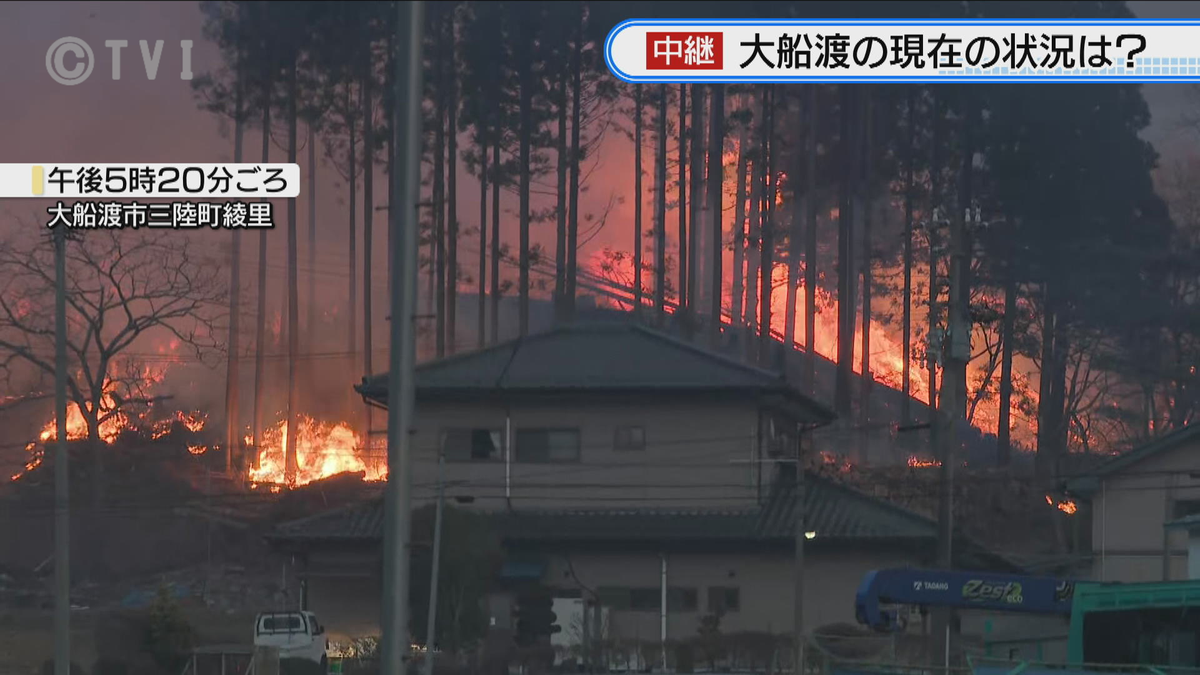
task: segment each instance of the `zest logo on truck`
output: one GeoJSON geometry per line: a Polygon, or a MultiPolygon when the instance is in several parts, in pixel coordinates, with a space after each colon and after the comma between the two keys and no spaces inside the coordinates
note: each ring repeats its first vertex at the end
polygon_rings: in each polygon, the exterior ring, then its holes
{"type": "Polygon", "coordinates": [[[1022,585],[1016,582],[993,583],[982,580],[970,580],[963,585],[962,592],[962,597],[967,600],[981,602],[997,601],[1012,604],[1023,604],[1022,585]]]}

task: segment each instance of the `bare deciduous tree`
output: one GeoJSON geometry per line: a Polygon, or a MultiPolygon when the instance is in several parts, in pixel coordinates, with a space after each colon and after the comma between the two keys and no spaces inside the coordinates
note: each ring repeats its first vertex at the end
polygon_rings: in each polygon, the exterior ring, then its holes
{"type": "MultiPolygon", "coordinates": [[[[145,372],[132,348],[143,337],[164,331],[202,360],[217,354],[222,347],[218,339],[227,293],[221,266],[190,254],[186,241],[144,236],[141,232],[89,231],[67,244],[68,395],[86,422],[88,439],[98,440],[101,425],[136,405],[149,403],[145,372]]],[[[54,249],[48,237],[25,238],[29,243],[0,242],[0,372],[9,382],[16,373],[33,371],[43,377],[54,377],[54,249]]]]}

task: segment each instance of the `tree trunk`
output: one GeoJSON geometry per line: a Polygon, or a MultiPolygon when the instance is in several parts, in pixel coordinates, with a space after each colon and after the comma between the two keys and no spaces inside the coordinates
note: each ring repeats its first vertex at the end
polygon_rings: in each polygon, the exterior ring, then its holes
{"type": "Polygon", "coordinates": [[[659,90],[657,169],[657,209],[655,227],[655,276],[656,280],[654,302],[657,319],[661,325],[665,320],[666,249],[665,232],[666,192],[667,91],[666,85],[660,85],[659,90]]]}
{"type": "Polygon", "coordinates": [[[570,183],[568,224],[566,304],[568,319],[574,319],[576,306],[578,271],[577,267],[579,218],[580,172],[581,152],[581,130],[582,52],[584,40],[584,23],[585,19],[584,6],[579,5],[579,22],[572,62],[573,83],[572,90],[572,117],[570,163],[570,183]]]}
{"type": "Polygon", "coordinates": [[[701,237],[704,221],[702,215],[706,207],[703,195],[705,173],[705,137],[707,130],[705,126],[705,88],[701,85],[693,85],[691,91],[691,105],[692,109],[690,187],[691,200],[688,205],[689,217],[687,256],[686,296],[689,300],[689,321],[697,315],[695,308],[699,298],[700,282],[699,278],[703,261],[701,257],[702,241],[701,237]]]}
{"type": "Polygon", "coordinates": [[[1056,339],[1058,333],[1056,317],[1056,304],[1051,285],[1048,283],[1043,285],[1043,311],[1041,331],[1041,358],[1039,380],[1037,447],[1035,460],[1036,474],[1039,480],[1046,481],[1052,476],[1057,459],[1056,452],[1055,432],[1062,414],[1061,410],[1056,409],[1053,401],[1054,379],[1058,370],[1057,362],[1059,350],[1056,339]]]}
{"type": "MultiPolygon", "coordinates": [[[[254,389],[252,407],[253,436],[255,451],[253,466],[257,468],[264,424],[263,419],[263,406],[265,359],[265,339],[267,283],[267,231],[264,227],[259,233],[257,293],[256,305],[257,319],[255,337],[254,389]]],[[[263,79],[263,101],[262,123],[263,131],[261,153],[263,164],[269,163],[271,135],[271,110],[269,94],[271,90],[271,83],[268,77],[263,79]]]]}
{"type": "Polygon", "coordinates": [[[455,34],[454,11],[452,7],[447,13],[447,42],[448,46],[446,59],[448,68],[445,78],[447,93],[447,229],[446,235],[448,250],[446,268],[446,303],[444,309],[446,335],[445,339],[447,352],[451,354],[456,352],[457,330],[457,283],[459,274],[458,251],[457,188],[457,114],[458,102],[455,76],[457,72],[454,55],[455,34]]]}
{"type": "Polygon", "coordinates": [[[838,339],[835,397],[835,411],[844,420],[849,420],[852,409],[852,395],[851,391],[856,306],[852,280],[855,275],[853,247],[853,199],[856,189],[857,142],[856,111],[857,99],[853,85],[842,84],[841,89],[841,143],[843,160],[840,204],[839,208],[838,257],[838,339]]]}
{"type": "MultiPolygon", "coordinates": [[[[316,137],[313,120],[306,121],[308,176],[308,211],[309,219],[308,228],[307,257],[308,271],[306,275],[307,282],[306,334],[312,336],[316,334],[318,304],[316,300],[316,233],[317,229],[316,220],[316,179],[317,167],[315,147],[316,137]]],[[[312,367],[308,368],[310,379],[312,367]]]]}
{"type": "MultiPolygon", "coordinates": [[[[374,106],[372,60],[369,54],[364,58],[362,84],[360,91],[361,99],[361,113],[363,117],[363,174],[363,276],[362,285],[363,307],[363,376],[373,375],[373,344],[372,285],[373,279],[372,268],[373,250],[373,214],[374,210],[373,181],[375,149],[373,107],[374,106]]],[[[373,426],[373,408],[369,405],[364,407],[368,438],[373,426]]]]}
{"type": "MultiPolygon", "coordinates": [[[[745,254],[747,259],[743,307],[743,321],[747,329],[746,356],[749,361],[754,362],[755,341],[754,337],[757,333],[758,318],[759,270],[761,259],[759,253],[762,221],[763,187],[765,162],[760,149],[754,151],[750,167],[750,205],[745,254]]],[[[762,122],[761,118],[751,138],[752,143],[757,142],[763,135],[762,122]]]]}
{"type": "Polygon", "coordinates": [[[642,188],[642,180],[643,168],[642,153],[643,137],[642,133],[643,113],[643,97],[642,84],[634,84],[635,90],[635,135],[634,212],[634,228],[635,232],[633,246],[633,310],[636,314],[641,312],[643,302],[642,283],[642,215],[644,199],[642,188]]]}
{"type": "Polygon", "coordinates": [[[903,250],[902,333],[902,378],[901,423],[908,424],[911,420],[911,368],[912,312],[913,218],[914,164],[916,131],[915,124],[915,104],[914,87],[907,87],[906,110],[907,141],[905,160],[905,190],[904,194],[905,230],[903,250]]]}
{"type": "MultiPolygon", "coordinates": [[[[396,182],[393,178],[396,169],[394,148],[398,131],[394,122],[395,88],[394,78],[395,68],[395,59],[394,36],[396,32],[396,23],[394,17],[387,22],[390,28],[386,44],[387,52],[383,96],[385,125],[388,131],[385,141],[385,171],[388,178],[386,182],[387,215],[386,219],[387,245],[383,248],[388,252],[401,235],[394,228],[400,221],[391,217],[393,208],[397,205],[398,199],[395,192],[396,182]]],[[[392,257],[389,252],[386,256],[387,284],[388,293],[385,297],[386,307],[390,308],[393,288],[393,276],[392,257]]],[[[390,338],[388,359],[390,364],[390,338]]]]}
{"type": "MultiPolygon", "coordinates": [[[[938,398],[938,354],[941,349],[940,341],[936,340],[940,315],[939,304],[940,287],[938,273],[939,250],[940,245],[938,231],[940,212],[941,137],[943,125],[941,99],[935,90],[933,106],[933,121],[929,216],[927,223],[927,233],[929,244],[929,258],[928,275],[929,281],[928,304],[928,327],[927,366],[928,412],[931,429],[936,433],[938,398]]],[[[930,441],[935,447],[937,443],[930,441]]]]}
{"type": "Polygon", "coordinates": [[[740,326],[744,324],[743,312],[745,279],[744,275],[746,244],[746,184],[749,153],[745,147],[749,141],[745,125],[741,127],[738,143],[738,159],[734,200],[734,209],[732,241],[733,245],[731,304],[731,325],[740,326]]]}
{"type": "MultiPolygon", "coordinates": [[[[241,234],[235,229],[231,234],[229,314],[229,327],[227,346],[226,400],[225,469],[227,476],[232,477],[235,450],[239,445],[240,438],[239,405],[240,383],[240,325],[241,273],[241,234]]],[[[243,59],[239,48],[237,64],[234,112],[235,126],[234,149],[234,163],[240,164],[243,160],[244,121],[243,116],[243,96],[245,77],[243,70],[243,59]]]]}
{"type": "MultiPolygon", "coordinates": [[[[793,188],[792,219],[788,241],[788,270],[785,307],[785,318],[784,341],[785,349],[789,352],[795,349],[797,316],[796,309],[799,287],[799,273],[804,214],[807,210],[807,201],[810,197],[801,188],[800,178],[803,174],[804,166],[804,152],[795,152],[795,165],[790,182],[793,188]]],[[[804,115],[812,111],[806,111],[804,105],[797,105],[797,127],[802,129],[805,125],[804,115]]]]}
{"type": "Polygon", "coordinates": [[[815,322],[816,312],[818,209],[819,201],[816,189],[816,174],[817,142],[819,127],[818,84],[809,84],[808,91],[809,122],[806,137],[806,191],[808,199],[807,225],[805,243],[805,348],[807,356],[805,363],[804,381],[809,393],[815,394],[815,369],[817,356],[815,346],[815,322]]]}
{"type": "Polygon", "coordinates": [[[501,177],[500,150],[502,131],[497,127],[494,131],[496,136],[492,139],[492,207],[491,276],[490,280],[492,313],[491,318],[491,338],[493,345],[499,341],[500,291],[500,268],[501,256],[500,233],[500,199],[501,177]]]}
{"type": "Polygon", "coordinates": [[[445,55],[447,48],[443,38],[435,56],[433,93],[435,114],[434,163],[434,172],[432,190],[434,257],[432,261],[434,272],[434,304],[431,309],[435,319],[435,331],[434,340],[436,358],[445,357],[446,317],[446,243],[445,239],[446,207],[445,191],[446,119],[447,108],[445,55]]]}
{"type": "MultiPolygon", "coordinates": [[[[297,201],[295,197],[288,199],[288,233],[287,237],[288,257],[288,355],[287,430],[285,456],[285,478],[289,486],[294,484],[297,472],[296,433],[298,419],[296,365],[299,353],[297,248],[298,239],[297,224],[297,201]]],[[[292,54],[288,72],[288,163],[295,164],[297,155],[298,100],[296,56],[292,54]]]]}
{"type": "Polygon", "coordinates": [[[1016,286],[1010,259],[1009,267],[1006,271],[1004,309],[1001,331],[1001,347],[1002,351],[1001,372],[999,387],[999,406],[997,436],[997,466],[1008,467],[1011,457],[1011,431],[1012,365],[1014,341],[1014,326],[1016,311],[1016,286]]]}
{"type": "Polygon", "coordinates": [[[561,323],[565,317],[566,274],[567,250],[567,196],[568,188],[567,165],[567,120],[568,116],[567,101],[567,84],[568,74],[564,69],[559,78],[559,95],[557,115],[558,130],[557,145],[557,175],[556,194],[557,198],[556,221],[556,241],[554,298],[553,302],[556,321],[561,323]]]}
{"type": "Polygon", "coordinates": [[[870,361],[871,295],[873,254],[872,249],[872,218],[874,209],[873,180],[873,142],[874,122],[872,100],[872,89],[868,86],[863,90],[864,102],[864,129],[865,141],[862,155],[863,168],[858,186],[862,211],[862,312],[860,412],[859,422],[864,432],[864,458],[870,458],[869,437],[866,428],[869,418],[869,401],[873,380],[870,361]]]}
{"type": "Polygon", "coordinates": [[[477,317],[477,349],[483,349],[486,344],[486,294],[487,270],[486,266],[487,258],[487,233],[488,159],[487,131],[485,125],[481,121],[479,133],[479,145],[481,165],[479,177],[480,192],[479,201],[479,237],[478,270],[477,317]]]}
{"type": "Polygon", "coordinates": [[[518,63],[519,81],[519,282],[519,336],[525,336],[529,331],[530,258],[529,254],[530,238],[530,185],[531,177],[530,160],[533,127],[532,116],[532,58],[530,53],[531,45],[525,44],[520,47],[521,58],[518,63]]]}
{"type": "MultiPolygon", "coordinates": [[[[350,358],[351,373],[359,372],[357,321],[358,298],[357,293],[358,278],[357,261],[357,230],[356,223],[357,211],[357,172],[356,139],[357,116],[352,112],[350,86],[347,85],[345,97],[346,111],[345,119],[349,132],[348,164],[349,170],[349,212],[348,216],[349,230],[348,254],[349,260],[349,302],[345,318],[348,328],[348,351],[350,358]]],[[[264,147],[264,163],[266,158],[264,147]]]]}
{"type": "Polygon", "coordinates": [[[723,240],[723,189],[724,171],[723,156],[725,131],[724,126],[725,90],[723,84],[710,85],[712,90],[708,153],[708,210],[710,214],[709,222],[711,229],[711,263],[707,275],[711,284],[710,337],[711,346],[715,349],[718,345],[721,332],[722,314],[722,269],[724,245],[723,240]]]}
{"type": "Polygon", "coordinates": [[[774,210],[777,189],[772,145],[774,130],[774,84],[763,85],[762,115],[763,121],[763,130],[760,147],[764,162],[763,183],[764,197],[762,211],[762,231],[760,247],[759,332],[759,361],[764,367],[768,367],[771,354],[771,305],[773,272],[774,220],[774,210]]]}
{"type": "MultiPolygon", "coordinates": [[[[687,102],[687,85],[680,83],[679,88],[678,171],[678,285],[678,316],[683,318],[688,306],[690,288],[688,284],[688,222],[689,214],[687,173],[688,171],[687,102]]],[[[691,198],[696,199],[694,193],[691,198]]]]}

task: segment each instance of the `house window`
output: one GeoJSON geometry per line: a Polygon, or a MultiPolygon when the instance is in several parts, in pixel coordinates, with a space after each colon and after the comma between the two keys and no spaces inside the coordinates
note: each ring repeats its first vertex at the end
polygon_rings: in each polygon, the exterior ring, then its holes
{"type": "Polygon", "coordinates": [[[1197,514],[1200,514],[1200,500],[1189,499],[1183,500],[1175,500],[1173,506],[1173,519],[1178,519],[1197,514]]]}
{"type": "Polygon", "coordinates": [[[580,460],[580,433],[578,429],[520,429],[516,431],[515,446],[515,461],[520,462],[535,463],[558,462],[575,462],[580,460]]]}
{"type": "MultiPolygon", "coordinates": [[[[643,612],[661,612],[661,588],[655,587],[628,588],[616,587],[601,587],[596,590],[602,606],[618,611],[625,610],[643,612]]],[[[694,588],[669,587],[667,595],[668,612],[695,612],[698,606],[698,591],[694,588]]]]}
{"type": "Polygon", "coordinates": [[[661,607],[661,591],[657,588],[650,587],[648,588],[638,588],[630,589],[630,609],[636,611],[658,611],[661,607]]]}
{"type": "Polygon", "coordinates": [[[708,590],[708,601],[707,608],[710,613],[721,614],[740,610],[740,595],[739,588],[735,587],[710,587],[708,590]]]}
{"type": "Polygon", "coordinates": [[[455,462],[486,461],[497,461],[503,459],[503,431],[481,428],[455,428],[442,431],[441,445],[446,461],[455,462]]]}
{"type": "Polygon", "coordinates": [[[644,450],[645,446],[645,437],[644,428],[640,426],[619,426],[615,429],[614,440],[614,449],[620,451],[637,451],[644,450]]]}
{"type": "Polygon", "coordinates": [[[624,610],[629,610],[631,605],[631,589],[627,588],[609,587],[601,587],[597,589],[597,594],[600,604],[604,607],[619,611],[624,610]]]}
{"type": "Polygon", "coordinates": [[[698,591],[696,588],[674,587],[669,587],[667,595],[667,607],[669,612],[695,612],[698,608],[698,591]]]}

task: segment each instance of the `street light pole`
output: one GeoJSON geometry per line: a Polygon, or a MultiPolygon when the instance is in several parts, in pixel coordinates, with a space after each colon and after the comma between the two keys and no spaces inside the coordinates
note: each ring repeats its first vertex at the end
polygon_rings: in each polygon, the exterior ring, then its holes
{"type": "Polygon", "coordinates": [[[436,625],[439,581],[440,549],[443,521],[444,497],[445,484],[444,471],[445,458],[444,453],[438,452],[437,496],[432,548],[431,575],[429,594],[429,603],[427,617],[427,627],[426,650],[424,666],[424,675],[432,675],[434,670],[434,645],[436,634],[436,625]]]}
{"type": "Polygon", "coordinates": [[[55,675],[70,675],[70,616],[69,485],[66,413],[66,384],[67,370],[66,339],[65,260],[66,230],[61,224],[53,231],[56,283],[55,312],[55,406],[56,428],[55,479],[55,524],[54,535],[55,559],[54,666],[55,675]]]}
{"type": "Polygon", "coordinates": [[[422,48],[424,21],[424,1],[397,2],[397,44],[406,50],[395,59],[395,102],[392,122],[398,131],[393,160],[397,208],[390,211],[390,231],[397,234],[390,250],[393,273],[391,284],[390,369],[388,388],[388,479],[385,502],[384,561],[381,655],[381,675],[404,675],[410,652],[409,608],[412,428],[414,411],[415,311],[417,276],[417,249],[419,161],[421,154],[422,48]]]}

